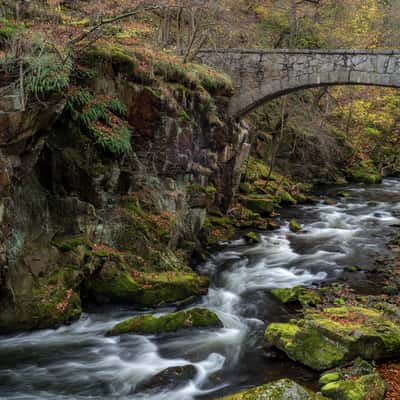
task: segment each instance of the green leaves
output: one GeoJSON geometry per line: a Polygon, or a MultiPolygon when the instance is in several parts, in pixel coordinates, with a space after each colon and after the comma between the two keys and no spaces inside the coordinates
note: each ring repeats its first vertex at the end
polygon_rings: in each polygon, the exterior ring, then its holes
{"type": "Polygon", "coordinates": [[[79,89],[72,92],[69,96],[67,102],[67,109],[73,117],[81,122],[82,128],[92,135],[95,140],[102,148],[115,154],[122,154],[131,151],[131,134],[124,118],[127,112],[125,104],[117,99],[100,96],[95,97],[88,89],[79,89]]]}

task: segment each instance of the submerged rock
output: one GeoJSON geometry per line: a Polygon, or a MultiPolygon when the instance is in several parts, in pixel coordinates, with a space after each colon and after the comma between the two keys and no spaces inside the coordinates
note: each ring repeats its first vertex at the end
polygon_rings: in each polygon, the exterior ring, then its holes
{"type": "Polygon", "coordinates": [[[283,379],[278,381],[267,384],[231,395],[222,398],[219,400],[322,400],[323,397],[312,392],[299,385],[295,382],[288,379],[283,379]]]}
{"type": "Polygon", "coordinates": [[[156,334],[174,332],[183,329],[198,327],[221,327],[223,326],[217,315],[211,311],[206,309],[195,308],[186,311],[182,311],[168,314],[157,317],[148,314],[139,316],[122,322],[113,327],[107,334],[109,336],[113,336],[127,333],[146,334],[156,334]]]}
{"type": "Polygon", "coordinates": [[[170,390],[174,389],[180,386],[185,384],[196,376],[197,371],[195,367],[189,364],[189,365],[170,367],[162,371],[150,378],[144,381],[137,385],[136,390],[139,391],[144,391],[162,387],[165,391],[166,388],[170,390]]]}
{"type": "Polygon", "coordinates": [[[290,303],[299,303],[304,306],[311,305],[316,305],[321,302],[321,298],[314,290],[306,288],[299,286],[292,288],[278,288],[271,290],[272,295],[285,304],[290,303]]]}
{"type": "Polygon", "coordinates": [[[265,332],[265,339],[283,351],[292,359],[317,370],[324,370],[341,365],[359,356],[368,360],[376,360],[388,357],[392,357],[400,353],[400,328],[378,311],[360,307],[344,307],[328,308],[318,312],[307,312],[304,319],[288,323],[273,323],[268,326],[265,332]]]}

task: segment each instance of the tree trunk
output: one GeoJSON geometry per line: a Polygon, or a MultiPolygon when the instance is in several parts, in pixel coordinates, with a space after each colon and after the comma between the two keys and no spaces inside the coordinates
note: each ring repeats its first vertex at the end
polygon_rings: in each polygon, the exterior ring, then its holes
{"type": "Polygon", "coordinates": [[[295,48],[296,43],[297,25],[297,0],[291,0],[290,13],[289,22],[290,26],[290,30],[289,47],[291,49],[295,48]]]}

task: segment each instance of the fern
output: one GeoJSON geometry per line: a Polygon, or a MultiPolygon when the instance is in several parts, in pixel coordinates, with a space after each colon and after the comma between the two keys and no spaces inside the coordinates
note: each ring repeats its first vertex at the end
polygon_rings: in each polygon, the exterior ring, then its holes
{"type": "Polygon", "coordinates": [[[98,96],[97,99],[88,89],[80,89],[71,93],[67,101],[67,110],[77,119],[79,119],[84,129],[93,136],[96,142],[104,149],[113,153],[121,154],[131,151],[131,142],[130,144],[131,135],[123,118],[127,113],[126,107],[119,99],[110,99],[98,96]]]}
{"type": "Polygon", "coordinates": [[[45,52],[43,55],[29,57],[26,61],[27,62],[26,81],[26,86],[27,92],[40,99],[46,99],[52,94],[57,93],[61,93],[68,87],[70,74],[72,67],[72,61],[69,57],[63,62],[58,55],[45,52]]]}

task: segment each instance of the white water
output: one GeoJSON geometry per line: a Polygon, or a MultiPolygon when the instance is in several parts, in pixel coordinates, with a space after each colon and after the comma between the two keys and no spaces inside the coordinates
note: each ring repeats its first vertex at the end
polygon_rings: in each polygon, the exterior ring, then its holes
{"type": "Polygon", "coordinates": [[[290,232],[286,222],[281,229],[264,235],[260,244],[248,246],[241,240],[229,243],[224,250],[214,255],[200,270],[210,275],[213,283],[208,293],[197,306],[207,307],[217,313],[224,325],[223,329],[193,330],[163,337],[128,335],[110,338],[103,336],[105,332],[118,322],[135,314],[127,309],[84,314],[79,321],[68,327],[0,338],[0,399],[17,400],[66,399],[190,400],[201,394],[212,398],[212,393],[224,387],[253,384],[251,364],[268,371],[269,364],[260,357],[254,357],[254,349],[260,350],[262,332],[267,322],[285,311],[267,294],[271,288],[313,284],[337,277],[346,265],[367,263],[379,252],[392,229],[389,225],[400,224],[399,219],[391,213],[400,211],[400,183],[396,180],[386,180],[383,185],[367,188],[356,187],[347,189],[352,195],[333,206],[321,204],[299,208],[295,212],[303,224],[304,232],[296,235],[290,232]],[[176,389],[160,388],[141,393],[135,391],[136,385],[169,367],[188,365],[196,366],[197,376],[176,389]],[[375,201],[368,206],[367,201],[375,201]]]}

